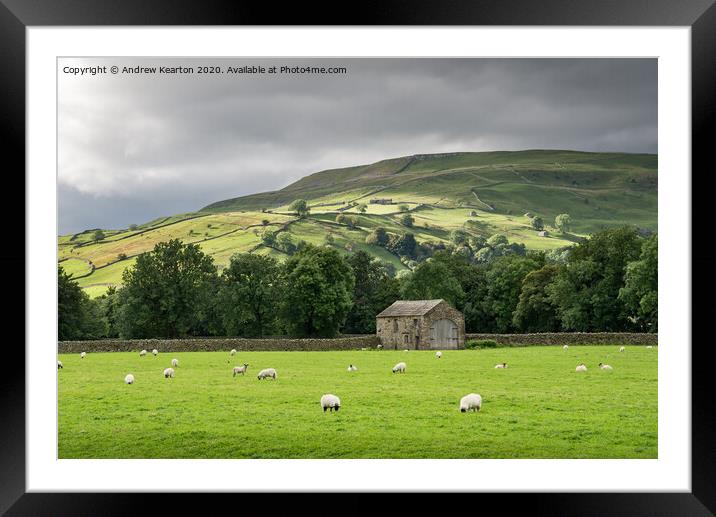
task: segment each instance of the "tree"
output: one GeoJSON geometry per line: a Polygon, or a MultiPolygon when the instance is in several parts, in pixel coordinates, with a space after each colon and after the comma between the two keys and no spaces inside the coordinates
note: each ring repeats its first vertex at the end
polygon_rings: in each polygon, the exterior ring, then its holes
{"type": "Polygon", "coordinates": [[[409,213],[405,213],[400,219],[400,223],[405,226],[408,227],[413,227],[414,222],[414,218],[409,213]]]}
{"type": "Polygon", "coordinates": [[[658,328],[658,239],[657,235],[653,235],[643,242],[639,259],[628,263],[626,267],[625,284],[619,293],[619,299],[623,301],[630,316],[642,331],[657,332],[658,328]]]}
{"type": "Polygon", "coordinates": [[[406,204],[402,204],[398,205],[398,210],[401,212],[408,212],[409,210],[409,206],[406,204]]]}
{"type": "Polygon", "coordinates": [[[102,316],[99,303],[89,297],[62,267],[58,265],[58,340],[75,340],[96,339],[107,336],[107,326],[106,321],[102,316]]]}
{"type": "Polygon", "coordinates": [[[559,229],[563,233],[568,233],[571,228],[571,219],[570,214],[564,213],[556,216],[555,221],[555,227],[559,229]]]}
{"type": "Polygon", "coordinates": [[[367,210],[367,205],[364,203],[357,205],[358,212],[365,213],[367,210]]]}
{"type": "Polygon", "coordinates": [[[106,237],[103,231],[99,229],[93,233],[93,238],[92,236],[93,241],[100,241],[104,239],[106,237]]]}
{"type": "Polygon", "coordinates": [[[514,331],[513,320],[513,314],[516,310],[523,281],[530,272],[540,268],[542,264],[531,258],[527,258],[514,255],[500,257],[491,265],[485,277],[487,292],[483,302],[494,322],[494,330],[499,333],[514,331]]]}
{"type": "Polygon", "coordinates": [[[287,254],[291,256],[295,252],[297,248],[293,241],[291,235],[287,232],[280,232],[276,238],[275,243],[276,247],[287,254]]]}
{"type": "Polygon", "coordinates": [[[128,227],[129,230],[133,231],[137,229],[138,227],[138,225],[136,224],[130,224],[128,227]]]}
{"type": "Polygon", "coordinates": [[[334,245],[335,243],[335,239],[333,235],[334,234],[329,233],[325,235],[324,240],[325,245],[330,246],[334,245]]]}
{"type": "Polygon", "coordinates": [[[261,239],[263,244],[269,247],[274,247],[276,244],[277,233],[273,231],[266,229],[261,234],[261,239]]]}
{"type": "Polygon", "coordinates": [[[215,308],[210,304],[218,287],[218,276],[212,258],[204,254],[197,244],[184,245],[180,240],[174,240],[158,243],[152,251],[139,255],[133,267],[126,269],[123,274],[124,287],[120,291],[119,327],[123,338],[137,338],[158,337],[173,338],[207,331],[210,318],[215,308]]]}
{"type": "Polygon", "coordinates": [[[462,300],[464,293],[459,281],[453,276],[445,263],[434,260],[428,260],[418,265],[412,273],[401,280],[401,294],[404,299],[435,299],[442,298],[454,306],[458,306],[462,300]]]}
{"type": "Polygon", "coordinates": [[[518,302],[513,315],[513,323],[516,328],[525,332],[554,332],[560,330],[560,321],[557,313],[557,309],[547,293],[547,287],[557,275],[560,267],[553,265],[546,265],[540,269],[530,272],[523,280],[518,302]]]}
{"type": "Polygon", "coordinates": [[[451,231],[449,236],[451,242],[458,246],[468,243],[469,234],[463,230],[457,229],[451,231]]]}
{"type": "Polygon", "coordinates": [[[350,266],[336,249],[324,247],[317,247],[309,244],[287,260],[284,266],[284,281],[282,312],[282,318],[291,335],[302,337],[309,336],[332,337],[337,334],[352,305],[352,296],[355,280],[350,266]]]}
{"type": "Polygon", "coordinates": [[[486,244],[491,247],[495,247],[501,244],[507,245],[509,241],[508,241],[507,237],[501,234],[493,234],[486,242],[486,244]]]}
{"type": "Polygon", "coordinates": [[[381,246],[385,247],[389,240],[389,236],[385,228],[381,227],[376,227],[366,238],[366,243],[368,244],[381,246]]]}
{"type": "Polygon", "coordinates": [[[295,212],[298,216],[302,218],[308,215],[310,211],[310,208],[307,203],[305,199],[297,199],[292,202],[289,206],[289,210],[295,212]]]}
{"type": "Polygon", "coordinates": [[[532,228],[538,231],[540,231],[544,229],[544,223],[542,218],[537,216],[533,218],[532,217],[531,224],[532,228]]]}
{"type": "Polygon", "coordinates": [[[250,337],[261,336],[275,329],[280,285],[280,266],[275,258],[247,253],[232,255],[229,266],[221,274],[221,287],[219,293],[221,317],[224,329],[230,335],[237,335],[250,337]]]}

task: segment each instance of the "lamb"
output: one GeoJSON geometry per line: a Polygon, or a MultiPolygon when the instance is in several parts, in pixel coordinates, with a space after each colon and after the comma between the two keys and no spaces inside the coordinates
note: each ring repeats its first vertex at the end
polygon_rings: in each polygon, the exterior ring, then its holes
{"type": "Polygon", "coordinates": [[[232,349],[230,352],[230,356],[232,356],[232,357],[237,353],[236,349],[232,349]]]}
{"type": "Polygon", "coordinates": [[[277,377],[277,373],[275,369],[273,368],[266,368],[268,369],[261,370],[258,374],[257,379],[261,380],[265,378],[271,378],[275,380],[277,377]]]}
{"type": "Polygon", "coordinates": [[[175,373],[174,369],[172,368],[166,368],[164,371],[164,377],[167,378],[173,378],[175,373]]]}
{"type": "Polygon", "coordinates": [[[127,374],[124,380],[126,384],[130,385],[133,384],[135,379],[133,375],[131,374],[127,374]]]}
{"type": "Polygon", "coordinates": [[[502,369],[507,368],[507,363],[502,363],[495,365],[494,369],[502,369]]]}
{"type": "Polygon", "coordinates": [[[234,378],[237,374],[241,374],[244,375],[246,372],[249,365],[245,362],[243,366],[235,366],[233,369],[233,376],[234,378]]]}
{"type": "Polygon", "coordinates": [[[139,353],[140,357],[142,357],[146,356],[147,352],[148,351],[144,349],[139,353]]]}
{"type": "Polygon", "coordinates": [[[351,364],[350,364],[348,368],[347,367],[347,371],[351,372],[353,371],[357,371],[358,369],[357,367],[351,364]]]}
{"type": "Polygon", "coordinates": [[[404,362],[399,362],[392,368],[392,372],[394,373],[398,372],[403,373],[405,373],[406,369],[406,363],[404,362]]]}
{"type": "Polygon", "coordinates": [[[82,360],[83,359],[86,357],[86,352],[81,352],[80,356],[82,360]]]}
{"type": "Polygon", "coordinates": [[[58,360],[57,363],[57,365],[58,369],[62,369],[63,368],[63,364],[62,362],[58,360]]]}
{"type": "Polygon", "coordinates": [[[179,366],[179,362],[178,359],[174,358],[171,362],[172,367],[176,367],[175,368],[179,366]]]}
{"type": "Polygon", "coordinates": [[[587,367],[582,363],[578,365],[575,370],[577,372],[585,372],[587,371],[587,367]]]}
{"type": "Polygon", "coordinates": [[[623,352],[625,351],[625,347],[623,346],[621,346],[619,350],[619,352],[623,352]]]}
{"type": "Polygon", "coordinates": [[[563,347],[562,347],[564,351],[567,351],[569,348],[569,346],[565,344],[563,347]]]}
{"type": "Polygon", "coordinates": [[[441,351],[437,351],[435,354],[436,358],[438,358],[438,359],[442,357],[442,353],[441,351]]]}
{"type": "Polygon", "coordinates": [[[613,369],[610,365],[601,363],[599,363],[599,368],[605,370],[613,370],[613,369]]]}
{"type": "Polygon", "coordinates": [[[336,413],[340,408],[341,403],[340,400],[337,396],[330,394],[326,394],[321,397],[320,402],[324,412],[325,413],[329,408],[331,412],[335,409],[336,413]]]}
{"type": "Polygon", "coordinates": [[[156,357],[158,353],[158,350],[157,349],[153,349],[152,352],[152,354],[156,357]]]}
{"type": "Polygon", "coordinates": [[[479,394],[472,393],[465,396],[460,399],[460,411],[464,413],[470,411],[478,411],[481,409],[482,399],[479,394]]]}

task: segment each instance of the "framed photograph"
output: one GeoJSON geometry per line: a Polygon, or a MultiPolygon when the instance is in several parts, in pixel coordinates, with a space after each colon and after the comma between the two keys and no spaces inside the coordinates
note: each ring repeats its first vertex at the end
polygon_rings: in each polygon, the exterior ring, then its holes
{"type": "Polygon", "coordinates": [[[25,176],[9,175],[25,193],[25,257],[6,251],[8,267],[25,271],[25,349],[10,350],[4,404],[0,509],[10,515],[111,513],[145,492],[195,492],[472,493],[511,500],[534,513],[708,515],[715,510],[712,400],[707,382],[711,356],[696,323],[708,321],[711,253],[693,242],[706,234],[708,184],[706,131],[714,125],[716,11],[711,2],[601,4],[549,2],[538,12],[529,2],[431,7],[394,2],[349,21],[292,9],[278,14],[246,6],[89,3],[4,2],[0,7],[4,140],[25,176]]]}

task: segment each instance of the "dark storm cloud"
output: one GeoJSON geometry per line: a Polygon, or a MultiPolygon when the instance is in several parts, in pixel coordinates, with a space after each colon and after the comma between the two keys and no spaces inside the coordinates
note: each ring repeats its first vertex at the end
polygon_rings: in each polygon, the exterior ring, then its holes
{"type": "Polygon", "coordinates": [[[323,169],[355,165],[415,153],[530,149],[539,148],[656,153],[657,149],[657,60],[609,59],[154,59],[63,59],[59,66],[121,66],[277,65],[346,66],[347,75],[122,75],[73,76],[59,73],[59,229],[62,234],[95,227],[118,228],[164,215],[195,210],[214,201],[282,187],[303,176],[323,169]]]}

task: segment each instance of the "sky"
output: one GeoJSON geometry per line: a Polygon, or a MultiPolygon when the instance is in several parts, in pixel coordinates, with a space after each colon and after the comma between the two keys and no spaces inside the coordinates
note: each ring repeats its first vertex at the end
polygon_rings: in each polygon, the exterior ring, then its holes
{"type": "Polygon", "coordinates": [[[60,235],[94,228],[117,229],[173,214],[194,211],[216,201],[264,191],[278,190],[304,176],[321,170],[365,164],[406,155],[449,152],[539,149],[657,153],[657,59],[466,59],[122,58],[67,58],[58,60],[58,231],[60,235]],[[331,74],[281,73],[281,67],[344,67],[347,72],[331,74]],[[264,66],[264,73],[228,73],[228,67],[238,67],[264,66]],[[159,73],[159,67],[193,67],[193,74],[159,73]],[[123,73],[123,67],[157,67],[157,73],[123,73]],[[220,67],[223,73],[198,73],[199,67],[220,67]],[[106,67],[105,73],[91,74],[87,67],[106,67]],[[118,66],[119,73],[111,74],[111,66],[118,66]],[[273,65],[278,73],[267,73],[273,65]]]}

